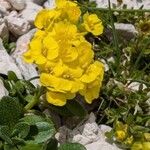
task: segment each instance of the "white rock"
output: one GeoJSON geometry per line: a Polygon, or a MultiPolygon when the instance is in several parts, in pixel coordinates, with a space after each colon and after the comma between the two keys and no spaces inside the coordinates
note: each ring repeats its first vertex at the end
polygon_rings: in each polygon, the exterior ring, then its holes
{"type": "Polygon", "coordinates": [[[41,9],[42,11],[42,7],[32,2],[28,2],[26,5],[26,8],[18,15],[21,17],[25,19],[31,23],[33,23],[37,14],[41,9]]]}
{"type": "Polygon", "coordinates": [[[0,99],[4,96],[8,95],[8,92],[4,86],[2,80],[0,80],[0,99]]]}
{"type": "MultiPolygon", "coordinates": [[[[128,86],[129,89],[134,91],[138,91],[141,85],[143,86],[142,89],[143,90],[147,88],[148,87],[144,84],[137,82],[131,82],[128,86]]],[[[128,83],[127,82],[127,84],[128,84],[128,83]]]]}
{"type": "Polygon", "coordinates": [[[39,5],[43,5],[43,3],[47,0],[26,0],[26,3],[31,2],[32,2],[39,5]]]}
{"type": "Polygon", "coordinates": [[[3,39],[8,39],[9,35],[9,32],[6,24],[4,19],[0,19],[0,38],[3,39]]]}
{"type": "MultiPolygon", "coordinates": [[[[27,51],[28,47],[28,42],[29,44],[30,40],[35,32],[37,30],[33,29],[32,30],[28,32],[28,33],[24,35],[19,38],[16,44],[16,48],[12,55],[11,55],[12,57],[15,61],[19,69],[20,69],[23,76],[26,80],[27,80],[33,77],[38,76],[38,74],[34,65],[30,64],[24,62],[22,57],[23,53],[27,51]]],[[[39,81],[38,80],[34,80],[31,82],[35,85],[39,84],[39,81]]]]}
{"type": "Polygon", "coordinates": [[[106,132],[111,130],[111,127],[104,125],[100,125],[99,127],[95,121],[95,117],[93,113],[91,113],[87,122],[84,124],[80,126],[75,128],[74,130],[69,132],[70,136],[70,141],[73,142],[77,142],[84,145],[87,149],[88,150],[121,150],[115,145],[110,143],[106,140],[105,133],[106,132]]]}
{"type": "Polygon", "coordinates": [[[129,40],[136,36],[137,32],[138,33],[135,28],[134,25],[130,24],[120,23],[115,23],[115,27],[117,31],[119,34],[120,35],[128,40],[129,40]]]}
{"type": "Polygon", "coordinates": [[[5,16],[9,14],[9,13],[6,8],[2,5],[0,5],[0,14],[1,16],[5,16]]]}
{"type": "Polygon", "coordinates": [[[29,31],[31,27],[29,23],[26,19],[18,17],[16,13],[16,12],[13,11],[13,12],[8,15],[10,16],[6,16],[5,19],[6,19],[9,31],[11,31],[15,36],[19,36],[24,34],[28,32],[29,31]]]}
{"type": "Polygon", "coordinates": [[[98,142],[94,142],[85,146],[87,150],[120,150],[117,146],[107,143],[109,142],[103,141],[96,141],[98,142]]]}
{"type": "Polygon", "coordinates": [[[51,9],[55,7],[55,0],[47,0],[44,4],[43,6],[46,8],[47,8],[51,9]]]}
{"type": "Polygon", "coordinates": [[[11,7],[10,3],[5,0],[0,0],[0,6],[4,7],[7,11],[8,10],[12,8],[11,7]]]}
{"type": "Polygon", "coordinates": [[[0,38],[0,73],[5,74],[7,75],[8,71],[14,71],[18,77],[18,78],[22,78],[21,73],[19,69],[14,62],[14,61],[8,54],[3,46],[2,41],[0,38]]]}
{"type": "MultiPolygon", "coordinates": [[[[136,0],[123,0],[123,3],[121,4],[119,4],[117,0],[110,0],[112,7],[113,5],[119,7],[117,8],[122,8],[124,4],[125,6],[126,4],[127,8],[132,9],[130,8],[139,9],[142,5],[144,9],[150,9],[150,1],[148,0],[142,0],[144,1],[136,0]]],[[[97,2],[97,7],[106,8],[108,8],[108,0],[96,0],[96,4],[97,2]]],[[[95,1],[95,0],[91,0],[91,1],[95,1]]]]}
{"type": "Polygon", "coordinates": [[[25,8],[25,0],[7,0],[13,7],[13,8],[17,10],[21,10],[25,8]]]}

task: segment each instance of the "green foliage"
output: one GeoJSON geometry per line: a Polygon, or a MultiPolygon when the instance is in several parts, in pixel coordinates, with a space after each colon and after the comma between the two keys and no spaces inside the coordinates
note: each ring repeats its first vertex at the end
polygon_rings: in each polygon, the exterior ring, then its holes
{"type": "Polygon", "coordinates": [[[3,97],[0,102],[0,125],[6,125],[10,127],[13,127],[17,122],[23,115],[23,109],[21,105],[13,98],[6,96],[7,97],[3,97]]]}

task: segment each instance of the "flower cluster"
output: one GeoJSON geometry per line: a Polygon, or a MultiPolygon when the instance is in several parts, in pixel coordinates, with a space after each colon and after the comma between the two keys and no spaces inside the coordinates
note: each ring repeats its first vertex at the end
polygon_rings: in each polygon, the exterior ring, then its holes
{"type": "Polygon", "coordinates": [[[29,45],[29,49],[24,55],[24,60],[29,63],[35,63],[38,67],[41,73],[40,78],[41,84],[47,88],[46,98],[48,102],[54,105],[61,106],[65,105],[67,100],[72,99],[79,93],[84,96],[87,103],[91,104],[93,99],[98,98],[102,80],[103,80],[104,68],[102,63],[98,61],[94,61],[94,53],[92,49],[92,45],[85,39],[84,35],[89,32],[94,35],[98,35],[102,34],[103,30],[102,22],[97,16],[96,14],[91,14],[87,13],[82,16],[80,9],[75,1],[63,0],[56,0],[56,8],[51,10],[45,9],[39,12],[35,20],[35,25],[38,29],[31,41],[29,45]]]}

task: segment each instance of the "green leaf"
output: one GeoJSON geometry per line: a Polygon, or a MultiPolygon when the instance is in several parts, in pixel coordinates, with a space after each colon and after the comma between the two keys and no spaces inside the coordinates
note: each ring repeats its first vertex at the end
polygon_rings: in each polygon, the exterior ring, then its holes
{"type": "Polygon", "coordinates": [[[15,84],[15,88],[20,92],[23,93],[25,90],[25,88],[22,82],[21,81],[17,81],[15,84]]]}
{"type": "Polygon", "coordinates": [[[66,105],[66,106],[70,112],[76,116],[82,117],[81,118],[86,116],[87,112],[83,106],[78,102],[74,100],[70,101],[69,100],[67,104],[66,105]]]}
{"type": "Polygon", "coordinates": [[[11,145],[13,145],[13,143],[10,137],[11,132],[7,126],[0,126],[0,138],[2,139],[6,142],[11,145]]]}
{"type": "Polygon", "coordinates": [[[15,82],[18,81],[18,77],[16,75],[13,71],[8,71],[8,80],[11,80],[15,82]]]}
{"type": "Polygon", "coordinates": [[[12,146],[5,144],[4,146],[4,150],[19,150],[16,148],[18,147],[12,146]]]}
{"type": "Polygon", "coordinates": [[[31,91],[34,92],[36,88],[35,87],[30,81],[22,80],[23,83],[25,88],[27,89],[25,90],[29,90],[31,93],[31,91]]]}
{"type": "Polygon", "coordinates": [[[30,130],[30,127],[27,123],[23,122],[19,122],[19,123],[15,125],[13,132],[13,134],[11,135],[16,136],[17,135],[21,138],[25,138],[28,134],[30,130]]]}
{"type": "Polygon", "coordinates": [[[55,133],[55,130],[54,125],[47,122],[40,122],[36,123],[36,125],[38,130],[38,134],[34,137],[34,142],[36,143],[40,143],[48,141],[51,137],[52,138],[55,133]]]}
{"type": "Polygon", "coordinates": [[[19,103],[14,99],[8,96],[6,96],[2,98],[0,102],[0,125],[7,125],[11,127],[13,127],[17,122],[23,115],[23,109],[19,103]]]}
{"type": "Polygon", "coordinates": [[[34,125],[38,122],[42,122],[46,119],[41,116],[39,116],[32,114],[30,115],[28,115],[23,118],[20,119],[21,122],[25,122],[30,125],[34,125]]]}
{"type": "Polygon", "coordinates": [[[19,147],[19,150],[43,150],[43,148],[42,144],[37,144],[27,143],[25,146],[19,147]]]}
{"type": "Polygon", "coordinates": [[[67,143],[60,145],[61,146],[57,149],[60,150],[86,150],[86,148],[82,145],[78,143],[67,143]]]}
{"type": "Polygon", "coordinates": [[[55,131],[56,133],[53,122],[50,119],[42,117],[42,116],[33,115],[29,115],[25,117],[19,120],[25,122],[28,124],[33,128],[29,129],[31,130],[30,135],[31,139],[33,139],[32,143],[33,142],[36,143],[40,143],[48,141],[51,137],[52,138],[53,135],[54,137],[55,131]]]}

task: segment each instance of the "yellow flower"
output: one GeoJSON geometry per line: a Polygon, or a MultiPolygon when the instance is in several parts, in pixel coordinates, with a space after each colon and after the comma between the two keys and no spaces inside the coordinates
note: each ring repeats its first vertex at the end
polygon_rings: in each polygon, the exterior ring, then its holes
{"type": "Polygon", "coordinates": [[[143,146],[141,142],[136,142],[132,145],[131,150],[145,150],[147,149],[143,149],[143,146]]]}
{"type": "Polygon", "coordinates": [[[76,25],[70,23],[65,21],[60,21],[62,22],[59,22],[55,24],[53,29],[54,37],[59,43],[66,43],[72,41],[72,40],[76,39],[77,34],[78,35],[77,33],[77,29],[76,25]]]}
{"type": "MultiPolygon", "coordinates": [[[[98,98],[102,80],[103,79],[104,69],[103,64],[97,61],[94,61],[94,53],[92,49],[92,45],[86,40],[84,36],[86,32],[80,32],[78,25],[80,24],[81,11],[76,1],[64,0],[56,0],[56,8],[51,10],[45,9],[39,12],[35,20],[35,25],[39,30],[35,34],[29,45],[29,49],[24,55],[24,61],[31,63],[35,63],[38,67],[40,73],[40,80],[42,85],[46,87],[47,91],[46,96],[48,102],[54,105],[61,106],[65,105],[67,100],[74,98],[77,93],[79,93],[84,96],[86,101],[90,104],[96,98],[98,98]]],[[[86,13],[83,18],[84,21],[82,25],[89,32],[93,33],[95,35],[100,35],[103,31],[103,27],[101,22],[95,14],[90,15],[86,13]]]]}
{"type": "Polygon", "coordinates": [[[52,60],[58,57],[59,53],[59,46],[55,39],[49,34],[43,39],[43,46],[45,51],[45,55],[44,53],[45,57],[47,57],[48,60],[52,60]]]}
{"type": "Polygon", "coordinates": [[[150,142],[135,142],[132,146],[131,150],[150,150],[150,142]]]}
{"type": "Polygon", "coordinates": [[[83,21],[83,26],[87,31],[92,33],[94,35],[99,35],[103,33],[103,26],[101,21],[97,16],[96,14],[91,14],[90,16],[87,12],[85,15],[84,13],[83,19],[84,23],[83,21]]]}
{"type": "Polygon", "coordinates": [[[104,72],[104,67],[102,63],[98,61],[96,61],[88,67],[85,73],[86,74],[82,74],[84,75],[79,79],[83,82],[86,83],[90,83],[94,81],[99,75],[100,77],[100,81],[102,81],[104,72]]]}
{"type": "Polygon", "coordinates": [[[86,68],[90,64],[94,57],[94,53],[92,49],[91,44],[87,42],[81,42],[79,46],[77,47],[78,51],[79,59],[79,64],[82,68],[86,68]]]}
{"type": "Polygon", "coordinates": [[[72,6],[70,7],[66,7],[65,10],[69,20],[74,23],[75,23],[79,20],[81,13],[80,9],[78,8],[80,7],[72,6]]]}
{"type": "Polygon", "coordinates": [[[80,94],[84,96],[87,103],[91,104],[94,99],[98,98],[100,90],[102,80],[103,80],[104,69],[103,64],[98,61],[96,61],[88,67],[86,71],[79,80],[85,84],[84,89],[80,90],[80,94]]]}
{"type": "Polygon", "coordinates": [[[67,5],[72,6],[76,6],[78,5],[74,2],[69,0],[56,0],[56,7],[59,8],[63,8],[67,6],[67,5]]]}
{"type": "Polygon", "coordinates": [[[83,84],[79,81],[73,79],[71,80],[69,76],[70,75],[66,75],[68,74],[61,76],[63,77],[57,77],[53,75],[45,74],[47,73],[42,73],[40,77],[40,82],[41,80],[42,85],[48,87],[53,88],[57,91],[61,91],[75,93],[82,89],[83,89],[83,84]]]}
{"type": "Polygon", "coordinates": [[[24,53],[24,58],[25,62],[31,63],[35,62],[37,64],[44,64],[46,62],[46,58],[42,55],[42,47],[43,47],[42,43],[42,39],[44,35],[44,33],[42,31],[38,30],[35,34],[33,38],[29,44],[29,49],[28,51],[24,53]]]}
{"type": "Polygon", "coordinates": [[[34,22],[35,26],[39,29],[51,29],[51,27],[52,27],[55,20],[59,18],[57,17],[59,17],[61,12],[53,9],[52,10],[44,9],[42,10],[38,13],[34,22]]]}
{"type": "Polygon", "coordinates": [[[126,138],[126,134],[123,130],[120,130],[116,131],[116,132],[115,136],[118,141],[122,141],[126,138]]]}
{"type": "Polygon", "coordinates": [[[150,142],[143,142],[143,150],[150,150],[150,142]]]}
{"type": "Polygon", "coordinates": [[[65,105],[67,100],[69,99],[73,99],[75,96],[75,94],[69,93],[65,93],[55,92],[47,91],[46,96],[47,101],[51,104],[58,106],[64,106],[65,105]]]}
{"type": "Polygon", "coordinates": [[[90,83],[85,84],[84,89],[80,90],[79,94],[80,93],[83,97],[84,96],[86,102],[90,104],[91,104],[93,100],[98,98],[99,96],[100,89],[101,85],[101,82],[98,77],[97,79],[90,83]]]}

